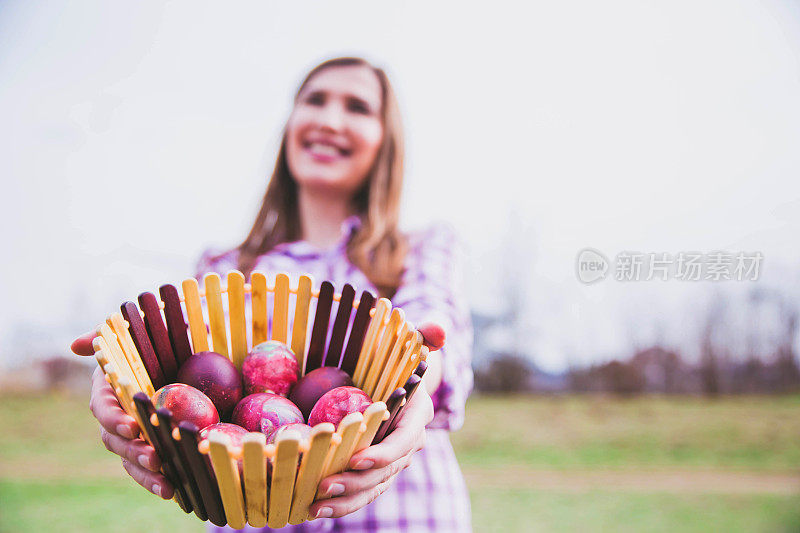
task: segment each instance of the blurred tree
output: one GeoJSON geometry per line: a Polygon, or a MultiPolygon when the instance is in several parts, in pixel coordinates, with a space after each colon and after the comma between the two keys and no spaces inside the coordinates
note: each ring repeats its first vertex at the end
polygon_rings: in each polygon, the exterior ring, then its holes
{"type": "Polygon", "coordinates": [[[510,354],[502,354],[492,359],[491,363],[480,369],[475,369],[475,385],[477,389],[486,392],[514,393],[528,391],[532,371],[531,364],[524,358],[510,354]]]}
{"type": "Polygon", "coordinates": [[[796,354],[794,350],[794,340],[797,336],[799,323],[798,310],[790,303],[786,299],[782,299],[780,308],[784,326],[777,350],[775,367],[777,379],[774,392],[781,393],[795,392],[800,390],[800,370],[798,366],[796,354]]]}
{"type": "Polygon", "coordinates": [[[708,396],[716,396],[720,394],[721,390],[720,367],[723,359],[721,350],[715,343],[716,338],[722,334],[721,330],[725,324],[724,317],[725,301],[723,296],[718,291],[712,298],[706,313],[705,323],[701,334],[699,371],[701,379],[702,392],[708,396]]]}
{"type": "Polygon", "coordinates": [[[642,376],[644,380],[644,392],[657,392],[669,394],[680,392],[679,386],[680,374],[684,366],[680,354],[659,346],[653,346],[636,352],[631,360],[630,364],[634,366],[642,376]]]}
{"type": "Polygon", "coordinates": [[[598,367],[598,376],[602,381],[604,391],[623,396],[628,396],[640,393],[644,391],[645,383],[644,375],[634,362],[625,363],[615,360],[598,367]]]}

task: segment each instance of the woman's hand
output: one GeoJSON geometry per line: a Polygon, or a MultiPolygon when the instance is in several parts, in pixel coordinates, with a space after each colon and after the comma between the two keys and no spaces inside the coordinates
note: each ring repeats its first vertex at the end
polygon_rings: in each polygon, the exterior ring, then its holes
{"type": "MultiPolygon", "coordinates": [[[[316,518],[339,517],[352,513],[370,503],[388,488],[398,473],[405,469],[410,463],[413,454],[422,449],[425,444],[425,427],[433,418],[433,406],[431,398],[426,387],[419,387],[408,404],[402,412],[395,430],[379,444],[369,447],[354,455],[349,462],[349,471],[327,477],[320,484],[318,492],[320,498],[310,508],[310,516],[316,518]]],[[[418,328],[423,335],[424,344],[432,350],[437,350],[443,346],[445,335],[441,327],[434,324],[426,324],[418,328]]],[[[436,381],[437,387],[441,374],[440,369],[436,381]]]]}
{"type": "MultiPolygon", "coordinates": [[[[100,433],[102,442],[108,450],[122,458],[123,467],[134,480],[149,491],[165,499],[171,498],[173,494],[173,487],[160,472],[161,463],[153,448],[138,436],[140,431],[136,420],[124,412],[100,368],[96,367],[92,379],[92,388],[89,408],[102,427],[100,433]]],[[[71,348],[75,354],[87,356],[93,355],[92,343],[95,333],[88,333],[73,341],[71,348]]]]}

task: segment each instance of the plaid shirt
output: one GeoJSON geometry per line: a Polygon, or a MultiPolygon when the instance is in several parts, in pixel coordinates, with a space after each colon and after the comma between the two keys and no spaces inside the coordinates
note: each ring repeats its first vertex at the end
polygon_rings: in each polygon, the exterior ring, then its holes
{"type": "MultiPolygon", "coordinates": [[[[441,350],[442,382],[433,396],[435,419],[429,424],[425,449],[415,454],[410,466],[398,475],[392,486],[372,503],[352,514],[336,519],[320,519],[279,530],[290,532],[321,532],[334,531],[404,533],[447,532],[468,533],[471,529],[468,493],[449,440],[448,431],[460,428],[463,423],[465,401],[472,387],[471,352],[473,334],[469,310],[464,298],[463,271],[464,251],[453,229],[445,225],[436,225],[427,230],[409,235],[409,250],[402,284],[392,299],[393,305],[403,309],[408,320],[415,324],[434,321],[446,330],[446,346],[441,350]]],[[[259,259],[255,268],[270,274],[287,271],[295,284],[300,273],[310,273],[316,281],[329,280],[338,288],[349,282],[358,292],[364,290],[377,291],[364,274],[349,262],[346,255],[346,245],[351,234],[360,224],[359,218],[353,215],[342,224],[342,239],[332,248],[322,252],[304,241],[281,244],[259,259]]],[[[198,274],[213,271],[223,273],[236,267],[236,251],[218,255],[207,252],[200,261],[198,274]]],[[[233,529],[210,526],[209,532],[229,532],[233,529]]],[[[270,528],[256,529],[248,527],[244,531],[270,532],[270,528]]]]}

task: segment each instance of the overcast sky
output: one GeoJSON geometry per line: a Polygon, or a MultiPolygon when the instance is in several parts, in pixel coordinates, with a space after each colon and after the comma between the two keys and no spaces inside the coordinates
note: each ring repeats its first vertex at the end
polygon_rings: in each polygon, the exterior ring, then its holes
{"type": "Polygon", "coordinates": [[[0,196],[1,249],[0,365],[34,354],[63,353],[65,343],[140,291],[187,276],[203,248],[231,246],[242,238],[255,213],[297,85],[309,68],[330,56],[360,54],[386,68],[400,97],[408,144],[404,224],[409,229],[443,218],[457,227],[469,245],[468,292],[474,308],[490,312],[503,308],[502,278],[514,275],[524,285],[529,351],[539,365],[557,370],[569,363],[622,355],[634,343],[692,344],[697,306],[716,290],[744,292],[746,283],[619,282],[611,279],[585,286],[575,279],[575,258],[581,248],[594,247],[612,258],[619,252],[762,251],[764,258],[762,284],[797,295],[800,282],[800,98],[800,10],[794,2],[533,2],[380,2],[156,2],[126,3],[72,1],[39,3],[6,0],[0,9],[0,168],[5,192],[0,196]]]}

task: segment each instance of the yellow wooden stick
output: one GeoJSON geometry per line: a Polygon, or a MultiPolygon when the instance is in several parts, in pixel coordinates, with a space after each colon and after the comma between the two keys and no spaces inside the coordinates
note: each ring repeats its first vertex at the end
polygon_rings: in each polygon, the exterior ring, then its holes
{"type": "Polygon", "coordinates": [[[192,353],[196,353],[209,350],[208,341],[208,332],[204,319],[198,283],[196,279],[192,278],[188,278],[182,282],[182,286],[188,319],[192,342],[192,353]]]}
{"type": "Polygon", "coordinates": [[[398,365],[398,371],[392,381],[393,385],[386,389],[386,399],[396,389],[404,386],[408,378],[417,367],[420,353],[423,347],[422,343],[423,341],[422,335],[417,331],[411,342],[410,346],[408,347],[400,365],[398,365]]]}
{"type": "Polygon", "coordinates": [[[128,330],[128,324],[124,319],[120,312],[112,314],[109,319],[110,324],[117,337],[117,339],[139,382],[142,386],[142,390],[149,396],[153,395],[155,390],[151,380],[138,351],[128,330]]]}
{"type": "MultiPolygon", "coordinates": [[[[109,383],[121,406],[125,412],[132,416],[136,411],[132,403],[126,401],[122,393],[122,389],[119,383],[120,377],[113,363],[107,362],[103,364],[100,358],[103,353],[102,351],[97,351],[95,355],[99,362],[104,373],[106,382],[109,383]]],[[[130,383],[129,379],[125,378],[129,384],[130,383]]],[[[139,423],[138,417],[134,416],[139,423]]],[[[104,361],[106,359],[102,356],[104,361]]]]}
{"type": "Polygon", "coordinates": [[[378,380],[373,396],[376,401],[383,401],[387,396],[386,389],[392,384],[391,379],[398,368],[400,363],[401,354],[406,347],[407,343],[413,336],[413,332],[408,330],[409,325],[408,322],[404,322],[393,345],[392,349],[380,374],[378,380]]]}
{"type": "Polygon", "coordinates": [[[218,274],[213,272],[205,275],[204,281],[206,301],[209,315],[209,322],[213,346],[213,351],[229,357],[228,345],[225,322],[225,316],[221,294],[221,281],[218,274]]]}
{"type": "Polygon", "coordinates": [[[265,275],[261,272],[254,271],[251,275],[251,287],[252,323],[253,347],[268,340],[267,289],[267,280],[265,275]]]}
{"type": "Polygon", "coordinates": [[[303,275],[299,279],[294,319],[291,342],[291,347],[296,356],[300,370],[304,372],[306,355],[305,350],[308,319],[312,285],[313,281],[309,276],[303,275]]]}
{"type": "Polygon", "coordinates": [[[119,376],[124,376],[129,378],[135,386],[139,386],[138,381],[115,339],[115,335],[105,323],[97,328],[100,335],[93,340],[93,349],[103,351],[108,359],[114,366],[119,376]],[[116,350],[112,349],[110,344],[106,341],[112,337],[117,348],[116,350]],[[100,332],[105,330],[105,335],[100,332]]]}
{"type": "Polygon", "coordinates": [[[98,347],[95,347],[93,342],[94,356],[100,366],[101,370],[104,370],[105,365],[111,363],[108,357],[104,351],[98,347]]]}
{"type": "Polygon", "coordinates": [[[266,464],[264,450],[266,442],[266,436],[261,433],[251,432],[243,437],[243,461],[245,496],[248,523],[253,527],[261,528],[267,525],[267,489],[266,464]]]}
{"type": "Polygon", "coordinates": [[[304,452],[298,475],[288,522],[294,526],[305,521],[308,515],[308,510],[315,496],[322,473],[324,462],[331,444],[334,428],[332,423],[323,423],[315,425],[311,432],[309,449],[304,452]]]}
{"type": "Polygon", "coordinates": [[[345,468],[351,457],[359,435],[364,417],[361,412],[354,412],[347,415],[339,424],[337,431],[341,438],[339,445],[331,449],[326,460],[323,471],[322,479],[336,473],[342,472],[345,468]]]}
{"type": "Polygon", "coordinates": [[[375,310],[366,333],[363,345],[354,371],[353,380],[356,385],[361,388],[363,384],[370,362],[376,346],[379,334],[383,330],[385,318],[391,308],[391,302],[385,298],[379,298],[376,304],[375,310]]]}
{"type": "Polygon", "coordinates": [[[135,419],[140,429],[141,438],[149,443],[150,443],[149,439],[144,429],[144,425],[135,406],[132,396],[138,392],[134,387],[130,380],[124,377],[119,377],[118,382],[119,389],[117,392],[118,397],[126,412],[135,419]]]}
{"type": "Polygon", "coordinates": [[[232,271],[227,274],[227,290],[229,307],[228,312],[230,325],[231,339],[231,351],[232,355],[231,359],[237,368],[241,369],[242,362],[247,355],[247,344],[244,285],[245,279],[242,273],[238,271],[232,271]]]}
{"type": "Polygon", "coordinates": [[[289,276],[283,272],[276,275],[274,294],[274,302],[272,332],[271,339],[286,343],[287,337],[288,326],[287,321],[289,297],[289,276]]]}
{"type": "Polygon", "coordinates": [[[374,394],[378,378],[381,374],[385,366],[388,353],[398,338],[400,333],[399,329],[406,324],[403,309],[396,308],[392,310],[389,322],[383,332],[380,343],[373,357],[364,382],[363,390],[372,397],[374,394]]]}
{"type": "Polygon", "coordinates": [[[288,521],[293,492],[297,471],[297,466],[299,455],[300,435],[295,431],[286,431],[277,437],[276,453],[273,465],[269,502],[268,526],[275,529],[284,527],[288,521]]]}
{"type": "Polygon", "coordinates": [[[224,510],[229,524],[233,529],[242,529],[246,526],[244,503],[238,468],[230,454],[229,447],[231,441],[228,436],[217,432],[212,432],[209,437],[209,454],[219,487],[224,510]]]}
{"type": "Polygon", "coordinates": [[[423,345],[421,348],[420,353],[420,360],[422,361],[426,361],[428,357],[429,353],[429,349],[428,347],[423,345]]]}
{"type": "Polygon", "coordinates": [[[407,342],[400,360],[383,395],[379,400],[386,401],[393,391],[402,386],[416,367],[419,357],[418,353],[421,348],[423,339],[421,334],[417,331],[415,331],[411,340],[407,342]]]}
{"type": "Polygon", "coordinates": [[[388,419],[389,413],[384,402],[380,401],[372,404],[364,411],[364,422],[361,427],[361,430],[351,456],[356,453],[370,446],[377,432],[382,421],[388,419]]]}

